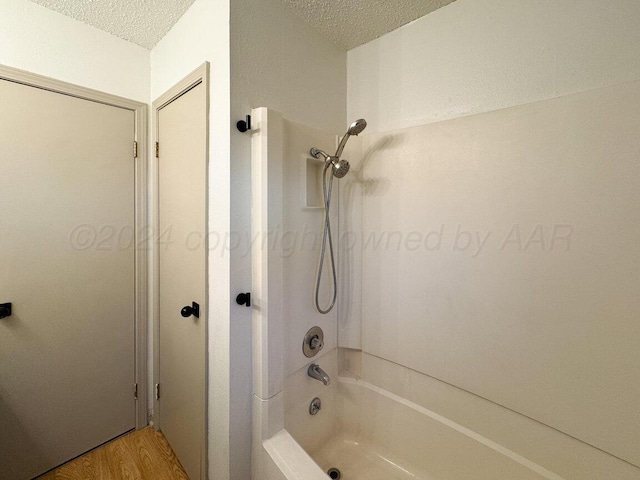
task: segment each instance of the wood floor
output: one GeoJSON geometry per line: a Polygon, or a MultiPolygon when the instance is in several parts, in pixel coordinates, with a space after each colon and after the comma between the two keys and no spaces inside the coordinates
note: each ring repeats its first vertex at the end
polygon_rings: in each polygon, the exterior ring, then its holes
{"type": "Polygon", "coordinates": [[[148,427],[123,436],[85,454],[38,478],[37,480],[189,480],[176,456],[163,434],[148,427]]]}

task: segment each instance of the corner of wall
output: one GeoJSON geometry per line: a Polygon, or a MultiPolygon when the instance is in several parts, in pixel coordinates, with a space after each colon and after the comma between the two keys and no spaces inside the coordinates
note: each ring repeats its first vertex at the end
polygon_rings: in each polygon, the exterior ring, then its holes
{"type": "Polygon", "coordinates": [[[149,98],[150,55],[148,50],[93,27],[26,0],[3,0],[0,22],[0,35],[2,46],[0,50],[0,63],[48,77],[104,92],[147,103],[149,98]]]}

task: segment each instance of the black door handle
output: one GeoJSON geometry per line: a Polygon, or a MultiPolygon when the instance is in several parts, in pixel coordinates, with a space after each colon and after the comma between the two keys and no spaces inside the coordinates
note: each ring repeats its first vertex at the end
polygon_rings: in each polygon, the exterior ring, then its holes
{"type": "Polygon", "coordinates": [[[200,314],[200,307],[198,303],[194,302],[193,301],[191,306],[184,306],[181,310],[181,316],[186,318],[192,315],[197,318],[199,318],[200,314]]]}
{"type": "Polygon", "coordinates": [[[248,293],[241,293],[237,295],[236,299],[236,303],[239,305],[244,305],[248,307],[252,306],[251,305],[251,296],[250,292],[246,292],[248,293]]]}
{"type": "Polygon", "coordinates": [[[0,319],[8,317],[12,315],[12,303],[2,303],[4,304],[0,304],[0,319]]]}

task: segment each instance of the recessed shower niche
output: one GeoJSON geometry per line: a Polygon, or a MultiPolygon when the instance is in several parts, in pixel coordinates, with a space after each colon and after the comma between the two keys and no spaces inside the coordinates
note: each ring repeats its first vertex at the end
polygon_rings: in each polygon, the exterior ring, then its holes
{"type": "Polygon", "coordinates": [[[324,208],[323,201],[322,184],[322,180],[324,165],[324,161],[312,158],[313,157],[305,157],[306,161],[305,165],[303,183],[304,185],[303,206],[307,208],[324,208]]]}

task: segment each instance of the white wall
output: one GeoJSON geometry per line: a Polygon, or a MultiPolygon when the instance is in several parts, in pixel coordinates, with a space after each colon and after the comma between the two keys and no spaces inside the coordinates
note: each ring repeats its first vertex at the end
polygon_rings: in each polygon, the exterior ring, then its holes
{"type": "Polygon", "coordinates": [[[362,350],[460,387],[541,422],[640,466],[640,416],[636,408],[640,371],[638,311],[640,283],[640,255],[634,241],[640,234],[640,142],[636,133],[640,130],[640,81],[474,116],[363,137],[366,159],[362,178],[373,186],[365,191],[363,205],[362,350]]]}
{"type": "MultiPolygon", "coordinates": [[[[206,61],[210,61],[209,189],[208,226],[210,232],[218,232],[223,235],[231,230],[230,189],[230,125],[229,102],[230,89],[229,80],[229,0],[197,0],[151,52],[151,98],[155,99],[192,71],[206,61]]],[[[219,479],[230,478],[230,455],[237,455],[236,451],[230,451],[228,440],[237,424],[242,428],[242,421],[236,422],[230,411],[230,384],[237,374],[230,362],[231,291],[230,286],[231,273],[229,257],[218,248],[209,252],[208,261],[209,286],[208,297],[208,365],[209,371],[208,404],[209,477],[219,479]]],[[[251,359],[249,350],[241,353],[251,359]]],[[[248,463],[248,457],[241,460],[248,463]]],[[[240,375],[250,375],[243,371],[240,375]]],[[[245,414],[250,419],[250,411],[245,414]]]]}
{"type": "MultiPolygon", "coordinates": [[[[242,119],[255,107],[268,107],[282,113],[285,118],[309,126],[336,132],[344,129],[346,105],[346,54],[322,37],[277,0],[234,0],[231,4],[231,117],[233,124],[231,135],[231,231],[245,234],[251,231],[251,134],[238,132],[235,128],[235,121],[242,119]]],[[[230,343],[231,363],[234,370],[231,388],[231,415],[237,428],[231,435],[230,447],[234,454],[231,467],[232,478],[240,480],[250,478],[250,464],[247,460],[251,452],[252,362],[250,353],[252,348],[252,326],[251,309],[235,305],[231,307],[230,343]]],[[[231,289],[233,295],[251,289],[251,266],[250,245],[245,241],[230,252],[231,272],[231,289]]],[[[292,295],[309,295],[309,292],[291,292],[292,295]]]]}
{"type": "Polygon", "coordinates": [[[498,109],[633,80],[640,78],[640,58],[637,47],[640,42],[640,6],[636,0],[536,0],[523,2],[515,0],[459,0],[381,38],[349,51],[348,56],[348,118],[366,117],[370,125],[368,133],[412,126],[498,109]]]}
{"type": "MultiPolygon", "coordinates": [[[[425,17],[348,53],[348,118],[366,117],[370,124],[363,138],[363,163],[354,162],[353,199],[342,207],[343,218],[352,216],[352,227],[362,221],[367,232],[409,232],[437,233],[444,224],[444,243],[439,251],[364,251],[362,274],[357,265],[349,264],[356,295],[362,285],[363,315],[362,343],[364,350],[442,379],[538,419],[637,464],[637,413],[630,406],[639,382],[627,368],[638,361],[629,342],[637,340],[632,313],[637,311],[637,275],[623,266],[637,261],[630,246],[638,228],[614,212],[627,212],[638,203],[637,188],[630,185],[638,153],[632,126],[637,92],[628,83],[640,80],[640,4],[634,1],[560,1],[459,0],[425,17]],[[512,224],[521,224],[523,246],[538,223],[547,227],[565,223],[575,226],[579,239],[570,255],[545,258],[526,250],[514,255],[486,250],[502,233],[506,239],[512,224]],[[494,233],[483,254],[462,259],[453,246],[458,225],[481,234],[494,233]],[[500,112],[495,111],[592,90],[569,108],[570,97],[500,112]],[[469,119],[433,123],[470,115],[469,119]],[[506,379],[510,385],[493,388],[506,379]]],[[[359,347],[361,339],[358,328],[348,324],[341,329],[340,346],[359,347]]],[[[353,314],[359,313],[356,299],[353,314]]]]}
{"type": "Polygon", "coordinates": [[[3,0],[0,18],[0,64],[6,65],[82,86],[146,103],[149,99],[149,51],[112,35],[25,0],[3,0]]]}

